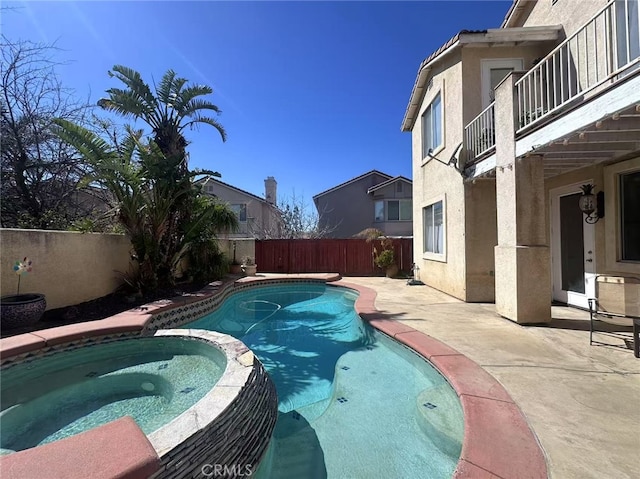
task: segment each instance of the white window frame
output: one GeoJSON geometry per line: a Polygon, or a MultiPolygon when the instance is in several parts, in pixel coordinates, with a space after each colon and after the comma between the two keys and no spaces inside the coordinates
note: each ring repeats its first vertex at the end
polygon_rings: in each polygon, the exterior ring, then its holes
{"type": "Polygon", "coordinates": [[[490,74],[492,69],[496,69],[513,68],[513,71],[522,71],[524,68],[524,58],[501,58],[499,59],[485,59],[481,60],[481,77],[482,99],[482,110],[486,109],[493,100],[491,100],[491,92],[490,90],[491,78],[490,74]]]}
{"type": "Polygon", "coordinates": [[[442,194],[427,201],[421,206],[421,219],[420,217],[422,232],[422,239],[423,259],[443,262],[447,262],[447,222],[446,199],[446,195],[442,194]],[[442,246],[442,252],[438,253],[426,251],[426,233],[425,210],[427,208],[435,205],[440,202],[442,203],[442,223],[443,227],[442,246]]]}
{"type": "Polygon", "coordinates": [[[606,244],[605,249],[606,268],[612,271],[623,273],[637,274],[638,270],[638,261],[623,260],[621,248],[622,244],[621,231],[622,227],[621,223],[620,184],[620,175],[631,173],[640,170],[640,157],[630,160],[606,166],[603,168],[604,180],[605,202],[605,233],[607,238],[612,238],[616,240],[606,244]]]}
{"type": "MultiPolygon", "coordinates": [[[[444,115],[444,93],[442,88],[433,97],[428,105],[422,113],[420,118],[422,139],[422,157],[425,162],[429,160],[430,158],[428,154],[431,149],[431,155],[434,155],[443,149],[445,144],[445,131],[444,126],[445,122],[444,115]],[[439,98],[440,118],[440,142],[437,144],[428,145],[426,140],[432,136],[427,137],[425,123],[427,113],[430,113],[432,119],[433,117],[433,105],[439,98]]],[[[433,133],[433,128],[430,128],[431,130],[431,136],[433,133]]],[[[434,124],[431,121],[430,127],[434,124]]]]}
{"type": "Polygon", "coordinates": [[[233,203],[229,205],[232,210],[233,210],[237,217],[239,222],[242,223],[246,223],[248,218],[247,205],[246,203],[233,203]],[[244,208],[244,221],[242,218],[242,211],[244,208]]]}
{"type": "Polygon", "coordinates": [[[396,223],[401,222],[409,222],[413,221],[413,216],[412,199],[408,198],[399,198],[395,199],[391,199],[377,200],[374,201],[374,222],[392,222],[396,223]],[[389,219],[388,212],[389,214],[388,202],[398,202],[398,219],[389,219]],[[409,210],[411,214],[411,219],[401,219],[401,202],[407,202],[412,206],[409,210]],[[379,203],[383,203],[383,219],[378,219],[376,215],[376,205],[379,203]]]}
{"type": "Polygon", "coordinates": [[[640,264],[640,259],[630,259],[624,257],[624,246],[623,229],[624,231],[623,222],[624,206],[622,202],[623,189],[622,184],[622,180],[623,176],[634,174],[640,174],[640,170],[636,170],[626,171],[622,172],[617,175],[618,187],[618,196],[617,201],[619,205],[619,216],[620,228],[618,229],[619,235],[619,261],[621,262],[633,264],[640,264]]]}

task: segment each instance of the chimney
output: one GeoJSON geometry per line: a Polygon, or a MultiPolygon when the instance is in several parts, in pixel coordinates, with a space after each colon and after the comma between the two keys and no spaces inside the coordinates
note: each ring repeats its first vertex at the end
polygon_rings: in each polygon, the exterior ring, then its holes
{"type": "Polygon", "coordinates": [[[277,199],[277,182],[273,176],[269,176],[264,180],[265,186],[265,197],[267,202],[273,205],[276,205],[277,199]]]}

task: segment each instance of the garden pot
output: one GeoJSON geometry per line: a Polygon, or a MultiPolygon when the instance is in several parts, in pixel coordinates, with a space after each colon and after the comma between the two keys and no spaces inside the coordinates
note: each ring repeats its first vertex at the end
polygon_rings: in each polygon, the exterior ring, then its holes
{"type": "Polygon", "coordinates": [[[44,294],[26,293],[28,294],[8,295],[0,298],[0,323],[2,327],[7,329],[23,327],[35,324],[40,320],[46,308],[46,300],[44,294]]]}
{"type": "Polygon", "coordinates": [[[238,264],[231,264],[230,267],[230,274],[240,274],[242,271],[242,265],[238,264]]]}
{"type": "Polygon", "coordinates": [[[243,272],[248,276],[256,276],[257,270],[257,265],[243,265],[242,268],[243,272]]]}
{"type": "Polygon", "coordinates": [[[385,271],[386,277],[391,278],[395,277],[398,274],[399,270],[398,266],[395,264],[391,264],[393,265],[388,266],[385,271]]]}

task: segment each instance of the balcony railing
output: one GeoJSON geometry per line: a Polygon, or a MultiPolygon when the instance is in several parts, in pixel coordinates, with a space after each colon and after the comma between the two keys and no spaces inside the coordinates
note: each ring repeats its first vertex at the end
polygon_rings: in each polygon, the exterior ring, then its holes
{"type": "Polygon", "coordinates": [[[495,102],[493,102],[465,127],[465,148],[467,152],[467,163],[472,162],[495,147],[495,102]]]}
{"type": "Polygon", "coordinates": [[[638,0],[613,0],[580,29],[558,46],[520,79],[516,83],[518,122],[517,127],[519,132],[530,126],[538,123],[556,111],[610,80],[614,80],[640,62],[640,46],[638,6],[638,0]]]}

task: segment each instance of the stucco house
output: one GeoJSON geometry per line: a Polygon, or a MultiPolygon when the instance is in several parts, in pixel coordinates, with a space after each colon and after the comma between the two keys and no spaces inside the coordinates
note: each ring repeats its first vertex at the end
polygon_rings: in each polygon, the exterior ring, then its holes
{"type": "Polygon", "coordinates": [[[313,200],[318,213],[320,229],[328,232],[327,237],[340,238],[349,238],[368,228],[377,228],[388,236],[411,236],[413,228],[412,213],[412,181],[402,176],[394,177],[376,170],[372,170],[313,196],[313,200]]]}
{"type": "Polygon", "coordinates": [[[217,197],[221,201],[229,204],[238,217],[240,229],[235,233],[229,234],[229,238],[254,238],[261,239],[267,237],[277,237],[281,222],[280,213],[276,205],[277,197],[277,182],[272,176],[265,178],[265,197],[263,198],[221,181],[216,178],[208,176],[198,181],[204,193],[217,197]]]}
{"type": "MultiPolygon", "coordinates": [[[[549,322],[552,300],[587,308],[587,299],[594,296],[595,288],[610,275],[640,275],[640,19],[637,0],[514,0],[500,28],[483,31],[460,31],[421,63],[401,127],[412,134],[414,249],[423,282],[466,301],[495,301],[498,314],[520,323],[549,322]],[[594,184],[597,197],[584,197],[583,202],[599,203],[588,217],[579,207],[584,184],[594,184]]],[[[640,304],[640,297],[621,299],[640,304]]]]}

